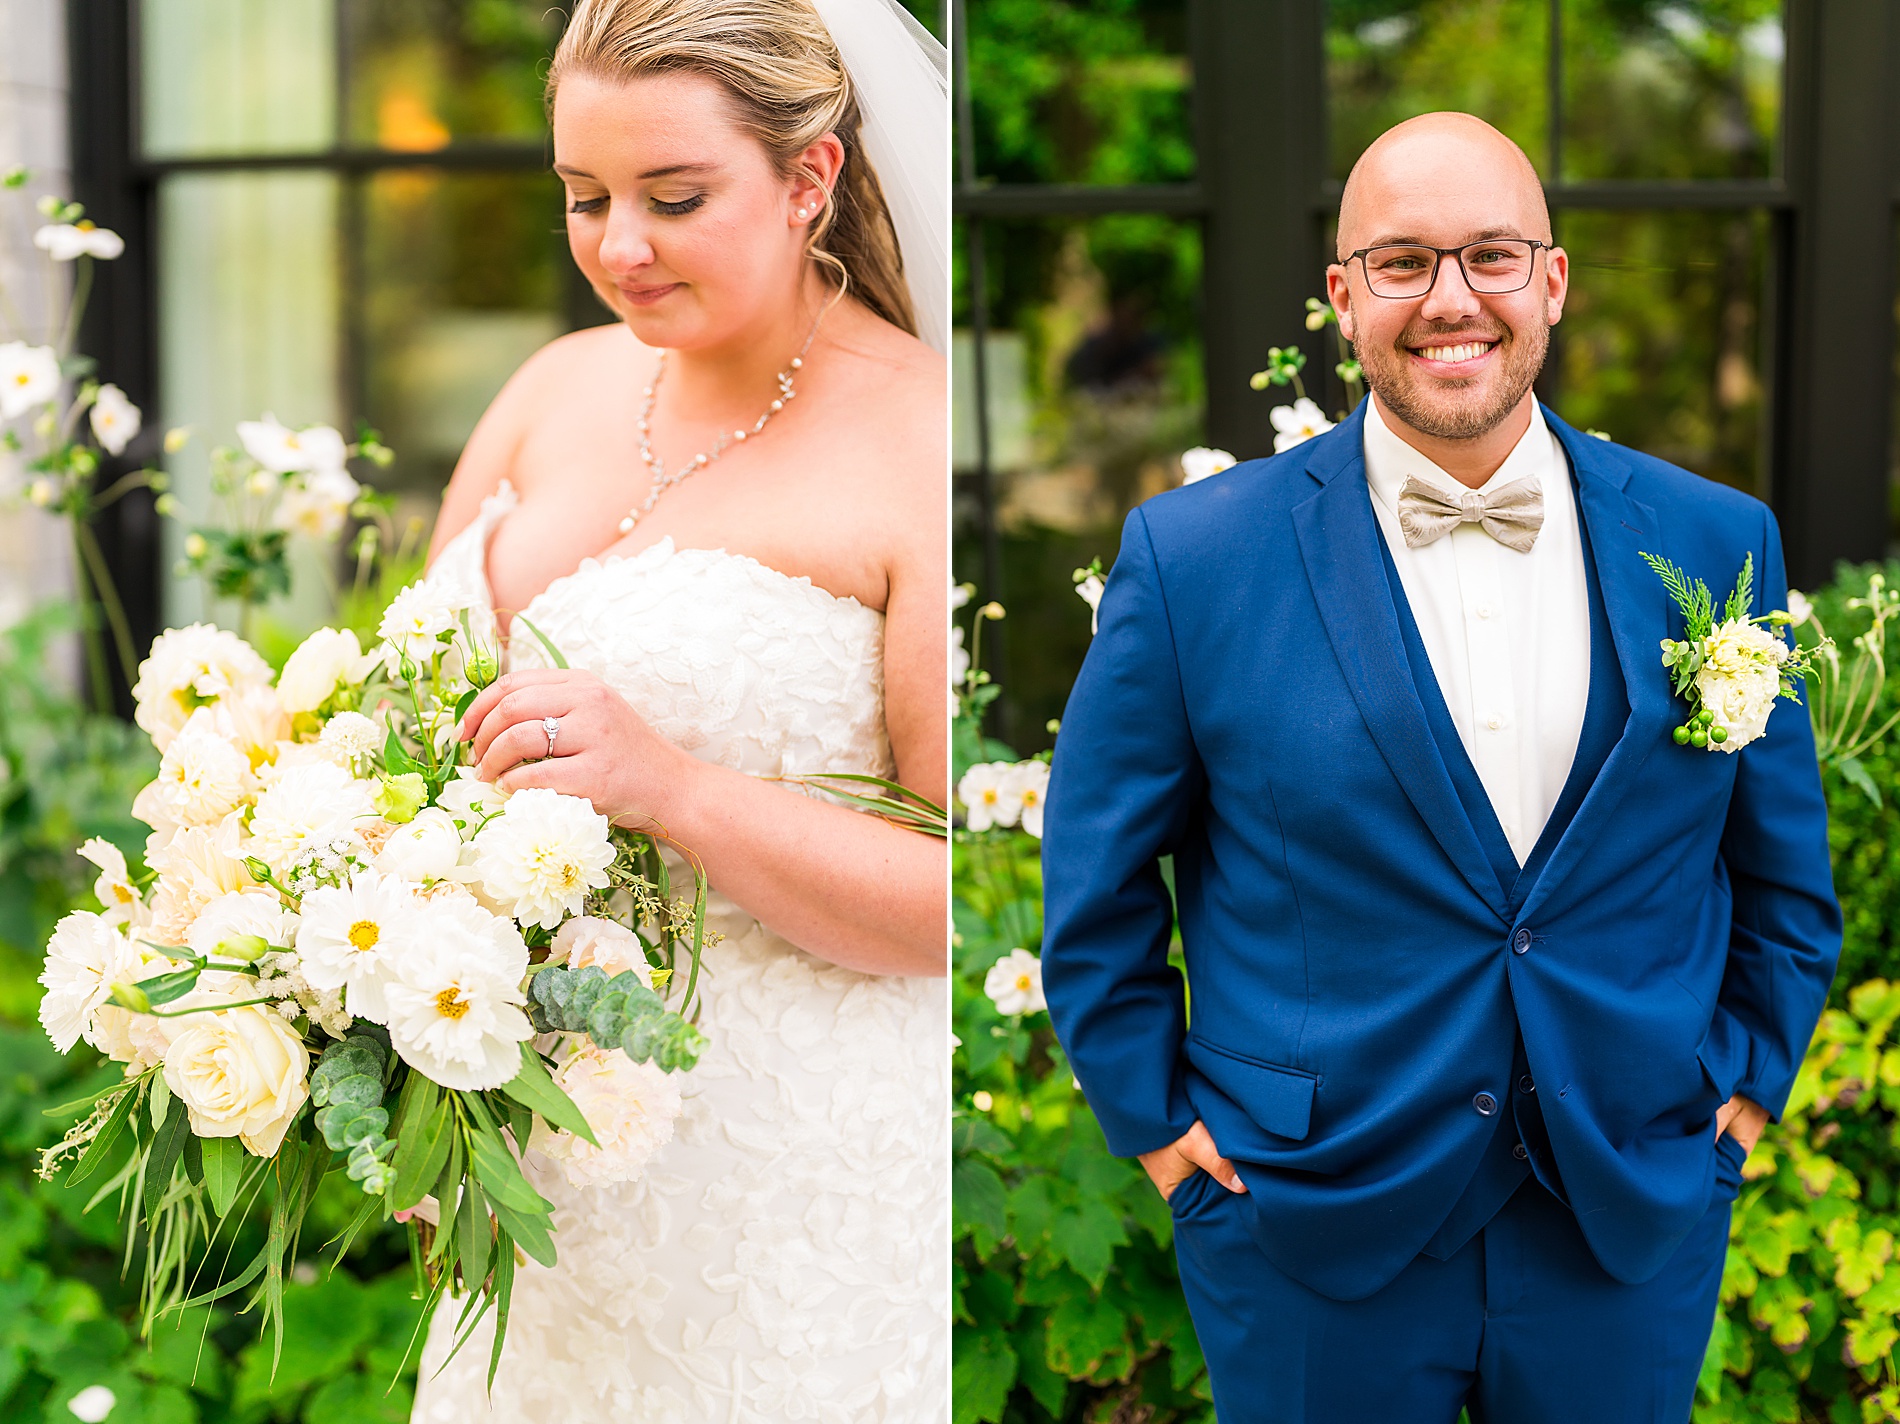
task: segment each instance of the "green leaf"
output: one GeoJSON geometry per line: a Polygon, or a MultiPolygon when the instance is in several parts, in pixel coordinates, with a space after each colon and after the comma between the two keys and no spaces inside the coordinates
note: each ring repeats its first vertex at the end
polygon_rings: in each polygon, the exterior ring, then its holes
{"type": "Polygon", "coordinates": [[[468,1289],[475,1290],[487,1278],[491,1239],[490,1218],[481,1188],[472,1182],[465,1187],[467,1197],[457,1219],[459,1238],[458,1246],[463,1269],[463,1279],[468,1289]]]}
{"type": "Polygon", "coordinates": [[[489,1204],[502,1228],[530,1257],[546,1267],[555,1266],[557,1258],[548,1217],[545,1213],[520,1211],[502,1202],[491,1200],[489,1204]]]}
{"type": "Polygon", "coordinates": [[[978,1255],[987,1258],[1008,1231],[1008,1206],[1006,1190],[1000,1176],[989,1165],[963,1158],[955,1163],[952,1182],[953,1238],[960,1239],[967,1234],[972,1236],[978,1255]]]}
{"type": "Polygon", "coordinates": [[[1125,1371],[1122,1362],[1132,1367],[1132,1354],[1128,1340],[1128,1321],[1123,1312],[1102,1298],[1076,1294],[1056,1305],[1049,1314],[1047,1359],[1051,1368],[1071,1378],[1113,1379],[1125,1371]]]}
{"type": "Polygon", "coordinates": [[[553,1080],[531,1042],[525,1041],[520,1045],[522,1065],[516,1076],[503,1086],[501,1091],[519,1103],[537,1113],[552,1126],[565,1129],[598,1148],[599,1143],[581,1110],[553,1080]]]}
{"type": "Polygon", "coordinates": [[[507,1150],[496,1129],[482,1126],[469,1134],[470,1165],[474,1175],[497,1205],[506,1205],[516,1211],[526,1213],[548,1213],[552,1206],[529,1185],[513,1155],[507,1150]]]}
{"type": "Polygon", "coordinates": [[[384,747],[385,769],[391,776],[422,772],[424,768],[405,751],[393,722],[389,728],[384,747]]]}
{"type": "Polygon", "coordinates": [[[954,1330],[952,1388],[953,1424],[994,1424],[1001,1420],[1018,1373],[1018,1358],[1005,1332],[994,1328],[983,1329],[959,1326],[954,1330]]]}
{"type": "Polygon", "coordinates": [[[1119,1213],[1098,1195],[1083,1195],[1075,1206],[1056,1214],[1050,1229],[1050,1246],[1098,1291],[1104,1285],[1116,1246],[1129,1244],[1119,1213]]]}
{"type": "Polygon", "coordinates": [[[189,1114],[182,1110],[168,1114],[163,1126],[157,1131],[149,1153],[143,1178],[143,1201],[149,1224],[156,1221],[159,1202],[170,1185],[186,1139],[190,1134],[189,1114]]]}
{"type": "Polygon", "coordinates": [[[428,1084],[429,1105],[426,1118],[418,1115],[424,1111],[419,1105],[411,1109],[409,1124],[402,1133],[395,1161],[396,1177],[390,1192],[391,1205],[396,1209],[411,1209],[425,1196],[441,1174],[450,1154],[451,1141],[455,1135],[453,1114],[449,1103],[432,1082],[428,1084]]]}
{"type": "Polygon", "coordinates": [[[1880,790],[1866,766],[1858,757],[1849,756],[1840,759],[1834,764],[1846,782],[1863,792],[1877,809],[1883,806],[1880,790]]]}
{"type": "Polygon", "coordinates": [[[527,628],[540,643],[555,667],[566,670],[569,664],[556,646],[523,614],[517,613],[513,616],[515,622],[527,628]]]}

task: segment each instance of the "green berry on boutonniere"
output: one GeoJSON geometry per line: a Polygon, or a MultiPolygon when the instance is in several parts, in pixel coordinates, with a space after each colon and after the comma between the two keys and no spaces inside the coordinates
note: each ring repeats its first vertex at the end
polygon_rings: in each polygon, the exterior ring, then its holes
{"type": "Polygon", "coordinates": [[[1791,647],[1781,634],[1783,625],[1792,621],[1786,613],[1749,616],[1754,594],[1752,553],[1745,557],[1735,588],[1726,601],[1718,623],[1710,589],[1668,561],[1644,552],[1641,556],[1659,576],[1684,619],[1686,638],[1661,640],[1661,660],[1671,679],[1672,691],[1690,706],[1690,718],[1672,732],[1672,741],[1699,749],[1734,752],[1761,736],[1777,698],[1796,699],[1795,682],[1806,674],[1814,650],[1791,647]]]}

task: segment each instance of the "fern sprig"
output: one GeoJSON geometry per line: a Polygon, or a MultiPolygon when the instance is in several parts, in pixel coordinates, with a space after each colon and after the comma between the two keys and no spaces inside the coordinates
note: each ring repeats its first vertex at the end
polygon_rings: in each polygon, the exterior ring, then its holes
{"type": "MultiPolygon", "coordinates": [[[[1640,555],[1657,574],[1684,617],[1688,642],[1697,643],[1706,638],[1712,629],[1713,600],[1707,585],[1700,580],[1690,581],[1685,573],[1670,561],[1639,551],[1640,555]]],[[[1747,580],[1753,576],[1749,565],[1745,565],[1743,578],[1747,580]]]]}
{"type": "Polygon", "coordinates": [[[1746,556],[1735,588],[1728,598],[1725,608],[1725,621],[1732,622],[1748,618],[1753,599],[1753,568],[1751,551],[1746,556]]]}

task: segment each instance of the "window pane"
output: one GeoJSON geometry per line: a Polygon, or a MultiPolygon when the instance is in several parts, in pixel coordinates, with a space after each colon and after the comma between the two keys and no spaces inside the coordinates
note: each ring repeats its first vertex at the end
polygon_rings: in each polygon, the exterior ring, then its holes
{"type": "Polygon", "coordinates": [[[1571,288],[1565,316],[1557,330],[1556,409],[1577,427],[1602,429],[1617,441],[1749,492],[1760,492],[1763,397],[1759,308],[1767,243],[1767,221],[1763,215],[1710,212],[1562,213],[1559,236],[1571,259],[1571,288]]]}
{"type": "Polygon", "coordinates": [[[458,139],[538,138],[545,128],[542,98],[545,65],[560,34],[560,13],[540,0],[343,0],[350,66],[349,136],[353,144],[405,151],[430,151],[458,139]]]}
{"type": "Polygon", "coordinates": [[[364,236],[361,262],[362,410],[399,457],[384,483],[433,498],[441,490],[478,418],[506,380],[525,358],[565,329],[561,313],[568,258],[562,225],[560,185],[547,174],[455,174],[426,169],[387,171],[367,180],[364,193],[364,236]]]}
{"type": "Polygon", "coordinates": [[[1782,88],[1783,26],[1778,0],[1565,0],[1562,37],[1565,74],[1563,177],[1570,179],[1764,178],[1773,174],[1782,88]]]}
{"type": "MultiPolygon", "coordinates": [[[[1197,313],[1201,255],[1198,225],[1152,215],[985,223],[990,322],[984,361],[1004,583],[996,589],[983,586],[975,405],[975,351],[969,327],[968,269],[959,271],[959,301],[953,345],[953,458],[956,471],[955,546],[958,575],[1007,607],[1004,665],[984,657],[1004,689],[1001,720],[993,728],[1025,754],[1050,742],[1044,724],[1059,714],[1089,638],[1088,610],[1075,595],[1071,572],[1097,556],[1111,564],[1126,510],[1179,481],[1178,455],[1202,439],[1203,389],[1197,313]]],[[[968,256],[967,229],[957,251],[968,256]]]]}
{"type": "Polygon", "coordinates": [[[139,7],[143,147],[147,156],[170,157],[210,154],[305,152],[329,148],[335,140],[335,67],[333,10],[330,0],[143,0],[139,7]]]}
{"type": "MultiPolygon", "coordinates": [[[[344,423],[338,399],[338,275],[334,249],[339,180],[326,172],[180,174],[165,179],[159,188],[159,352],[163,374],[163,425],[191,427],[193,439],[166,462],[189,520],[203,519],[209,509],[209,450],[216,445],[236,445],[236,423],[270,412],[287,424],[344,423]]],[[[171,625],[192,621],[206,613],[197,580],[176,580],[165,589],[164,618],[171,625]]],[[[168,520],[166,568],[177,560],[182,530],[168,520]]],[[[322,581],[305,577],[300,584],[314,593],[322,581]]]]}
{"type": "Polygon", "coordinates": [[[966,0],[976,171],[983,178],[1012,183],[1065,182],[1112,184],[1185,180],[1195,174],[1185,0],[1127,0],[1114,4],[1057,4],[1044,0],[966,0]]]}
{"type": "Polygon", "coordinates": [[[1548,5],[1522,0],[1335,0],[1327,8],[1326,49],[1329,129],[1333,177],[1343,179],[1364,149],[1385,130],[1410,116],[1438,110],[1462,110],[1486,119],[1515,140],[1544,173],[1548,157],[1548,5]]]}

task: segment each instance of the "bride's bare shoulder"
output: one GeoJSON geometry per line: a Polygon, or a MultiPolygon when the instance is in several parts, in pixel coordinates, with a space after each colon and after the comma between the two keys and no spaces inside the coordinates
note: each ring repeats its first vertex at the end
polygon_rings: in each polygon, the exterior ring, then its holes
{"type": "Polygon", "coordinates": [[[838,336],[838,351],[844,359],[839,363],[834,398],[850,406],[851,424],[864,448],[867,466],[882,470],[886,479],[893,468],[914,470],[920,479],[940,484],[947,439],[947,364],[941,355],[916,337],[858,307],[855,320],[838,336]]]}
{"type": "Polygon", "coordinates": [[[496,492],[503,479],[514,475],[521,450],[533,427],[569,403],[590,403],[598,390],[623,391],[648,351],[617,321],[568,333],[540,348],[517,369],[487,408],[468,440],[445,493],[431,548],[431,555],[477,515],[482,500],[496,492]]]}

